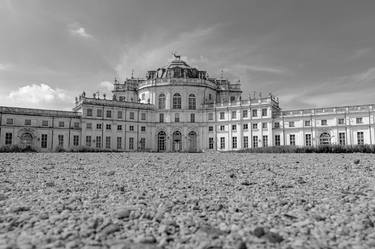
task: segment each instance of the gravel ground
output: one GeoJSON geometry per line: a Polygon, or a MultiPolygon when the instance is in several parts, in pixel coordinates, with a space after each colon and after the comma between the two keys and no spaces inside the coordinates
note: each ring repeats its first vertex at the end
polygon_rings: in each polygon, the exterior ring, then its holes
{"type": "Polygon", "coordinates": [[[226,153],[190,154],[106,153],[95,154],[41,153],[37,154],[0,154],[0,248],[101,248],[122,249],[188,248],[209,249],[232,248],[237,249],[258,248],[375,248],[375,200],[374,155],[364,154],[248,154],[226,153]]]}

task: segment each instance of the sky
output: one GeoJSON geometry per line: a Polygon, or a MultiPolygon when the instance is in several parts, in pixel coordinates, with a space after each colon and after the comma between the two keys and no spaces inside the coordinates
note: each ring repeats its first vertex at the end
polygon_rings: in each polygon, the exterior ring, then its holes
{"type": "Polygon", "coordinates": [[[191,66],[208,71],[210,77],[224,77],[233,82],[241,81],[244,100],[247,96],[271,93],[279,97],[281,109],[294,109],[375,103],[375,1],[371,0],[224,0],[79,0],[0,0],[0,106],[12,106],[68,110],[73,109],[75,97],[84,91],[90,95],[96,91],[109,94],[115,76],[124,79],[131,76],[133,69],[135,77],[144,77],[147,70],[153,70],[165,65],[172,59],[171,51],[176,51],[191,66]]]}

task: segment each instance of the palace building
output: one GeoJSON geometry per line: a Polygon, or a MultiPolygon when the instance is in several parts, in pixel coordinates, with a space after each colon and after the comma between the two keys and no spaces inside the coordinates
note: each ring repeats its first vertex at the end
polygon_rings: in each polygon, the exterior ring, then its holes
{"type": "Polygon", "coordinates": [[[240,84],[234,84],[225,79],[210,78],[206,72],[190,66],[177,55],[167,66],[147,72],[145,78],[131,78],[121,82],[115,80],[113,94],[110,99],[96,95],[89,97],[84,92],[76,99],[73,111],[62,111],[9,107],[0,107],[0,146],[31,146],[41,151],[54,151],[59,147],[67,150],[84,146],[101,149],[125,151],[182,152],[196,152],[212,150],[224,151],[239,150],[248,148],[289,145],[294,146],[315,146],[323,144],[358,145],[375,143],[375,105],[367,105],[291,110],[283,111],[279,106],[279,100],[270,94],[265,97],[255,97],[243,98],[240,84]]]}

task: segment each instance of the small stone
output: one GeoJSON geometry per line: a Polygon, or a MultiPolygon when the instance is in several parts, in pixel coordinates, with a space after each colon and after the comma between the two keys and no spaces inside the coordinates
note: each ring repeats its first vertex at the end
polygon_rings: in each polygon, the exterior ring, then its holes
{"type": "Polygon", "coordinates": [[[272,243],[279,243],[283,241],[285,239],[282,236],[277,233],[271,232],[267,232],[269,233],[265,234],[265,237],[272,243]]]}
{"type": "Polygon", "coordinates": [[[237,249],[247,249],[246,243],[242,241],[242,242],[239,243],[237,247],[237,249]]]}
{"type": "Polygon", "coordinates": [[[153,244],[157,242],[156,238],[152,235],[142,235],[138,236],[135,240],[135,242],[139,243],[148,244],[153,244]]]}
{"type": "Polygon", "coordinates": [[[107,235],[109,235],[110,234],[121,230],[121,226],[118,224],[111,224],[107,226],[102,230],[102,234],[107,235]]]}
{"type": "Polygon", "coordinates": [[[117,217],[115,218],[122,219],[126,219],[130,217],[131,211],[130,209],[125,208],[123,209],[119,209],[121,210],[117,211],[115,216],[117,217]]]}
{"type": "Polygon", "coordinates": [[[254,235],[259,238],[265,235],[265,231],[263,227],[256,227],[253,232],[254,235]]]}
{"type": "Polygon", "coordinates": [[[357,158],[355,161],[354,159],[354,164],[359,164],[360,162],[359,158],[358,160],[357,158]]]}
{"type": "Polygon", "coordinates": [[[49,218],[49,217],[48,213],[41,213],[39,216],[40,219],[44,220],[49,218]]]}

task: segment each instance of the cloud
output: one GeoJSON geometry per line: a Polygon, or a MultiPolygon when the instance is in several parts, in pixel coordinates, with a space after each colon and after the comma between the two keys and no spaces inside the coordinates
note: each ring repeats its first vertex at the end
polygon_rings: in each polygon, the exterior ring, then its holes
{"type": "Polygon", "coordinates": [[[77,36],[85,38],[93,38],[93,36],[91,34],[87,33],[86,29],[78,24],[77,23],[69,25],[69,30],[71,34],[77,36]]]}
{"type": "Polygon", "coordinates": [[[106,90],[106,91],[111,92],[113,89],[113,83],[108,81],[104,81],[100,83],[99,86],[100,88],[106,90]]]}
{"type": "Polygon", "coordinates": [[[285,68],[273,67],[267,66],[251,65],[239,64],[235,64],[237,65],[231,66],[235,69],[244,70],[248,70],[256,72],[270,73],[277,74],[284,74],[288,72],[285,68]]]}
{"type": "Polygon", "coordinates": [[[64,107],[70,105],[72,108],[73,99],[71,99],[66,91],[58,88],[54,89],[46,84],[32,84],[21,87],[14,91],[12,91],[8,94],[7,98],[10,104],[16,106],[30,107],[37,108],[42,108],[48,106],[49,108],[64,107]]]}
{"type": "Polygon", "coordinates": [[[12,66],[9,64],[1,64],[0,62],[0,71],[6,71],[10,70],[12,66]]]}
{"type": "MultiPolygon", "coordinates": [[[[148,70],[155,69],[166,64],[166,58],[171,58],[171,52],[176,51],[183,56],[182,59],[186,60],[189,64],[190,59],[183,55],[191,50],[196,50],[196,47],[210,39],[217,32],[219,25],[202,28],[198,28],[188,32],[183,32],[175,34],[175,39],[166,38],[164,32],[159,30],[145,34],[142,40],[138,41],[137,44],[125,45],[120,61],[116,67],[117,72],[121,78],[129,77],[132,69],[137,69],[134,76],[139,77],[139,71],[142,75],[148,70]]],[[[194,60],[194,62],[198,62],[198,60],[194,60]]]]}
{"type": "Polygon", "coordinates": [[[375,91],[375,66],[359,73],[338,77],[319,82],[312,82],[309,86],[305,85],[301,88],[295,88],[292,92],[290,88],[287,89],[288,92],[280,96],[280,101],[287,106],[295,106],[295,103],[300,103],[303,105],[311,107],[335,106],[344,105],[360,104],[373,103],[373,94],[375,91]]]}

